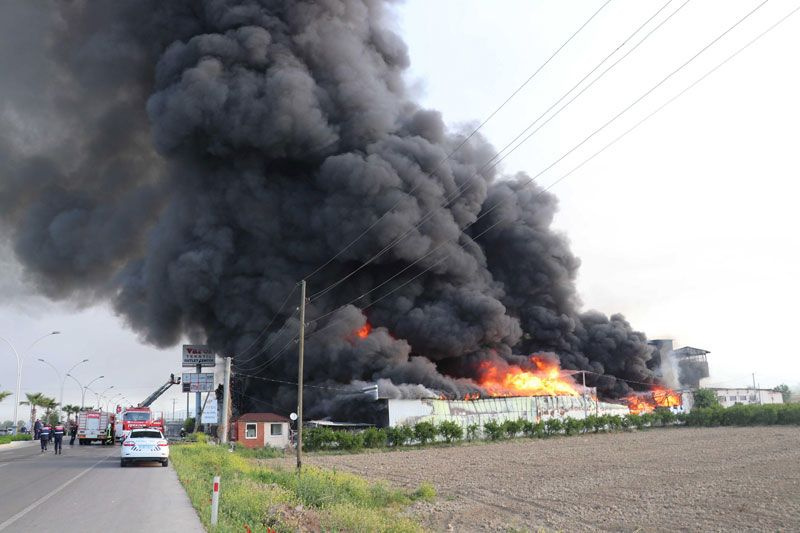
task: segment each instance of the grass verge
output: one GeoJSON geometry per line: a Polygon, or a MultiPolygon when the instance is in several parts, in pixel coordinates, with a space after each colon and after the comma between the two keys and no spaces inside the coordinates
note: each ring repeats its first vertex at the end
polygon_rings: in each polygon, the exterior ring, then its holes
{"type": "Polygon", "coordinates": [[[210,501],[212,480],[215,475],[221,476],[219,523],[215,531],[221,532],[264,531],[271,527],[275,532],[287,531],[415,532],[422,530],[421,526],[400,514],[408,505],[417,499],[431,500],[436,496],[432,486],[425,484],[413,492],[394,489],[382,483],[371,483],[355,475],[305,466],[300,475],[288,470],[267,467],[259,463],[258,453],[240,450],[230,452],[224,447],[194,443],[174,446],[171,451],[171,459],[180,480],[206,528],[210,529],[210,501]]]}
{"type": "Polygon", "coordinates": [[[19,435],[6,435],[0,436],[0,445],[9,443],[11,442],[32,440],[31,435],[25,434],[21,434],[19,435]]]}

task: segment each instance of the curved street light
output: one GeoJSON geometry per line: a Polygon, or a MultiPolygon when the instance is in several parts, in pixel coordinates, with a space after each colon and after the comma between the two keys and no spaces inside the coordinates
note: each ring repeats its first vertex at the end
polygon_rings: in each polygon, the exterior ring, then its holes
{"type": "Polygon", "coordinates": [[[102,407],[101,406],[101,399],[105,397],[105,393],[109,390],[114,388],[113,384],[102,391],[101,393],[97,394],[97,398],[98,408],[102,407]]]}
{"type": "Polygon", "coordinates": [[[20,401],[22,374],[22,369],[25,357],[36,344],[47,337],[60,334],[60,331],[53,331],[40,337],[33,342],[21,356],[10,341],[4,337],[0,337],[1,340],[8,344],[16,356],[17,362],[16,391],[15,396],[13,422],[15,429],[15,435],[18,431],[18,409],[20,401]]]}
{"type": "Polygon", "coordinates": [[[86,386],[83,386],[79,380],[74,376],[68,372],[67,376],[71,377],[78,384],[82,391],[81,410],[83,410],[85,402],[85,394],[90,385],[96,381],[100,379],[104,378],[104,375],[99,376],[90,381],[86,386]]]}
{"type": "Polygon", "coordinates": [[[63,377],[56,367],[54,365],[43,358],[38,358],[38,362],[39,361],[51,367],[57,374],[59,379],[60,385],[59,408],[63,415],[63,405],[64,388],[67,375],[75,368],[81,364],[88,362],[89,360],[87,357],[72,366],[66,373],[63,377]]]}

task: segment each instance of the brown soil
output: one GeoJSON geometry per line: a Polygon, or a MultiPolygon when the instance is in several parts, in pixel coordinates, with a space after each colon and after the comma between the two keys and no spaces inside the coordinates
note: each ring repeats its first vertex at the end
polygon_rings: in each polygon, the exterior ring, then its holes
{"type": "MultiPolygon", "coordinates": [[[[417,503],[408,511],[428,527],[437,531],[540,531],[796,531],[800,529],[800,427],[755,427],[751,428],[659,429],[626,433],[588,435],[540,440],[522,439],[506,442],[346,455],[307,455],[304,463],[353,472],[375,480],[388,480],[391,484],[414,488],[426,480],[436,486],[438,497],[434,503],[417,503]]],[[[290,459],[276,461],[291,465],[290,459]]]]}

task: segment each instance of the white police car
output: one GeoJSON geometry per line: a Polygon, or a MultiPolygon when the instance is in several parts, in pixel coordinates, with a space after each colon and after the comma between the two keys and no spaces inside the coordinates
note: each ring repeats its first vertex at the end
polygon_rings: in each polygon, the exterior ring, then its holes
{"type": "Polygon", "coordinates": [[[133,429],[130,434],[122,443],[120,466],[123,467],[135,462],[161,462],[162,466],[168,466],[169,460],[169,443],[159,429],[133,429]]]}

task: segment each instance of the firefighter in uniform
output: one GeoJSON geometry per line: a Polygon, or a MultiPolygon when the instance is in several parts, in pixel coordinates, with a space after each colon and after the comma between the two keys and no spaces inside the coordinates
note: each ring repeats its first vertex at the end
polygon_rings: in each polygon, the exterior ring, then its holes
{"type": "Polygon", "coordinates": [[[54,449],[54,454],[62,454],[62,440],[65,434],[65,429],[63,425],[58,423],[53,427],[54,449]]]}
{"type": "Polygon", "coordinates": [[[51,427],[45,423],[42,427],[39,433],[39,437],[41,446],[41,452],[44,453],[47,449],[47,445],[50,438],[51,427]]]}

